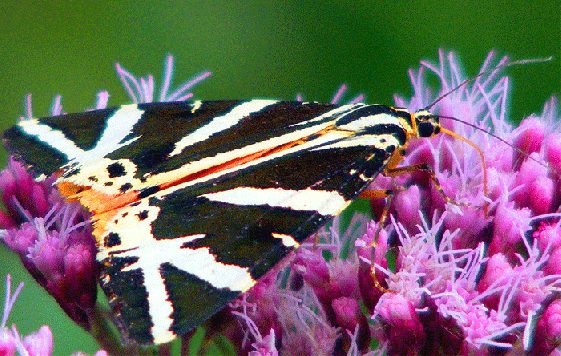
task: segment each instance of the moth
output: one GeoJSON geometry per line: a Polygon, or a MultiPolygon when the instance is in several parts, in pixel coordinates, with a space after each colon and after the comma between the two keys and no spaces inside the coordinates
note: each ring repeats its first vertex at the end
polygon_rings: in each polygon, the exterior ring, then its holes
{"type": "Polygon", "coordinates": [[[136,104],[101,110],[21,121],[4,133],[4,141],[12,155],[28,164],[38,174],[58,173],[57,188],[69,199],[78,201],[91,212],[98,252],[96,257],[101,266],[100,284],[126,337],[140,344],[166,343],[196,327],[254,285],[256,281],[311,235],[350,204],[377,175],[396,166],[409,142],[417,138],[434,136],[440,132],[439,117],[425,110],[411,113],[406,110],[379,105],[338,105],[290,101],[251,100],[247,101],[207,101],[136,104]]]}

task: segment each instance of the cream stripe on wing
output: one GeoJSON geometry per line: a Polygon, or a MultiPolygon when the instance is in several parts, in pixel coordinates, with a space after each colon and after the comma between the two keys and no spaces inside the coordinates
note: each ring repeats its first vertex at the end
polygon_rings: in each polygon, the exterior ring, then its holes
{"type": "Polygon", "coordinates": [[[244,118],[253,113],[259,112],[266,107],[279,102],[275,100],[252,100],[236,106],[227,114],[213,118],[209,123],[199,128],[190,134],[184,137],[175,144],[175,149],[168,155],[171,157],[180,154],[185,148],[197,143],[205,140],[218,133],[226,130],[239,123],[244,118]]]}
{"type": "Polygon", "coordinates": [[[69,161],[73,161],[85,165],[96,161],[104,157],[108,154],[135,141],[138,137],[122,142],[124,138],[131,133],[133,128],[140,120],[144,111],[138,109],[136,104],[122,106],[111,115],[107,120],[104,130],[96,144],[91,150],[84,150],[80,148],[70,139],[66,137],[62,131],[54,129],[36,119],[30,120],[23,120],[18,124],[24,132],[31,136],[35,136],[39,140],[43,142],[48,146],[58,151],[66,156],[69,161]]]}
{"type": "MultiPolygon", "coordinates": [[[[250,167],[288,155],[301,151],[311,150],[317,147],[336,141],[344,139],[349,136],[349,132],[345,131],[333,131],[296,146],[233,167],[215,172],[193,180],[170,187],[154,194],[154,197],[160,199],[169,194],[193,185],[209,181],[236,171],[241,171],[250,167]]],[[[296,136],[307,137],[300,132],[309,130],[310,135],[318,131],[316,127],[311,127],[279,137],[273,138],[267,141],[260,142],[254,145],[244,147],[241,149],[232,151],[185,165],[179,169],[171,172],[184,171],[191,169],[194,173],[203,169],[208,168],[215,167],[239,157],[244,157],[254,152],[260,152],[252,146],[260,146],[264,149],[272,149],[281,145],[276,142],[294,142],[295,138],[286,140],[284,136],[296,136]]],[[[166,179],[169,172],[165,172],[149,178],[146,184],[153,185],[161,184],[170,181],[166,179]]],[[[323,126],[328,126],[330,122],[320,124],[323,126]]]]}
{"type": "MultiPolygon", "coordinates": [[[[313,126],[300,128],[280,136],[271,137],[267,140],[257,142],[228,152],[220,153],[214,156],[204,158],[200,160],[188,163],[174,170],[161,173],[147,178],[143,186],[152,186],[161,185],[174,180],[177,177],[186,177],[192,174],[223,165],[245,157],[249,157],[255,153],[264,152],[273,152],[275,148],[312,136],[334,124],[338,117],[336,117],[329,121],[318,123],[313,126]]],[[[175,191],[194,184],[210,180],[231,172],[244,169],[270,160],[300,151],[304,151],[333,142],[345,139],[353,134],[352,132],[334,130],[295,146],[267,155],[255,159],[235,167],[217,171],[194,180],[178,185],[167,190],[165,194],[175,191]]],[[[338,108],[323,115],[336,115],[342,108],[338,108]]],[[[158,195],[162,195],[161,191],[158,195]]]]}
{"type": "Polygon", "coordinates": [[[204,194],[200,196],[213,201],[245,206],[265,205],[303,211],[316,211],[323,215],[336,215],[349,203],[337,191],[315,190],[310,189],[298,190],[292,190],[277,188],[267,188],[240,187],[214,193],[204,194]]]}
{"type": "Polygon", "coordinates": [[[129,250],[114,254],[113,257],[124,258],[130,257],[137,258],[137,261],[122,269],[125,272],[140,269],[143,274],[145,287],[148,295],[149,311],[153,324],[151,331],[154,338],[154,343],[158,344],[171,341],[176,337],[171,328],[173,321],[172,315],[174,310],[160,270],[161,264],[168,263],[187,273],[191,274],[202,280],[207,282],[217,289],[227,289],[234,291],[244,292],[250,289],[256,282],[251,276],[248,268],[227,264],[217,261],[217,257],[211,253],[208,247],[194,248],[187,248],[182,246],[186,243],[205,238],[203,234],[178,237],[174,239],[163,239],[159,240],[153,239],[151,243],[129,250]]]}
{"type": "Polygon", "coordinates": [[[384,150],[391,146],[395,148],[400,146],[399,141],[394,135],[388,134],[378,134],[374,135],[363,135],[354,137],[328,144],[317,147],[311,149],[312,151],[316,151],[337,148],[344,148],[364,146],[365,147],[375,147],[384,150]]]}

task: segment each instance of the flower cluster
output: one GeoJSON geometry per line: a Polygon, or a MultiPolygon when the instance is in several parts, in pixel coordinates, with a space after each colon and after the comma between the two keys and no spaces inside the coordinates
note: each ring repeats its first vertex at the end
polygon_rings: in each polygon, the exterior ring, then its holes
{"type": "MultiPolygon", "coordinates": [[[[482,68],[483,75],[451,92],[464,79],[455,56],[441,54],[438,66],[424,61],[418,73],[409,72],[415,93],[410,100],[396,97],[396,105],[413,110],[427,107],[435,98],[427,85],[426,70],[439,78],[441,93],[449,93],[431,109],[440,114],[442,126],[480,147],[481,154],[460,140],[446,135],[410,142],[402,166],[429,165],[433,172],[421,170],[393,177],[378,176],[371,189],[392,191],[391,199],[377,199],[370,202],[375,221],[357,213],[347,225],[340,219],[298,250],[288,269],[278,269],[263,277],[253,289],[231,305],[239,323],[222,331],[241,352],[252,356],[299,355],[485,355],[521,351],[530,355],[561,354],[556,348],[561,346],[561,212],[561,136],[558,132],[559,112],[554,98],[547,102],[542,114],[529,116],[514,130],[508,122],[505,110],[509,91],[508,77],[500,77],[491,53],[482,68]],[[471,125],[466,125],[444,117],[457,118],[471,125]],[[502,141],[488,134],[492,130],[502,141]]],[[[16,252],[35,279],[51,293],[71,318],[88,331],[92,319],[89,313],[94,306],[97,269],[94,259],[95,249],[87,216],[76,203],[65,203],[52,186],[52,177],[35,182],[19,163],[11,161],[0,177],[0,187],[6,211],[0,212],[1,238],[7,246],[16,252]]],[[[117,72],[134,103],[151,102],[154,98],[153,76],[137,79],[118,64],[117,72]]],[[[188,90],[211,73],[205,72],[186,83],[170,95],[172,60],[169,56],[159,101],[184,100],[193,96],[188,90]]],[[[102,91],[94,108],[106,108],[109,95],[102,91]]],[[[59,96],[53,104],[53,114],[62,113],[59,96]]],[[[339,102],[347,86],[342,86],[331,102],[339,102]]],[[[361,95],[350,102],[363,100],[361,95]]],[[[29,102],[28,117],[32,116],[29,102]]]]}
{"type": "MultiPolygon", "coordinates": [[[[434,181],[421,174],[398,177],[391,181],[380,179],[379,186],[398,191],[390,211],[395,218],[387,233],[394,236],[386,246],[396,252],[395,269],[388,270],[386,257],[376,254],[373,261],[378,279],[394,295],[404,296],[407,303],[422,315],[432,314],[430,326],[426,321],[418,324],[417,335],[430,328],[434,332],[433,320],[440,320],[439,341],[429,337],[417,338],[412,350],[418,350],[415,345],[436,352],[446,346],[447,354],[487,354],[519,346],[532,354],[541,355],[561,344],[559,320],[554,318],[545,323],[558,323],[557,334],[533,326],[536,320],[542,320],[557,303],[553,301],[561,286],[559,251],[559,240],[561,236],[559,206],[561,202],[560,189],[561,140],[556,126],[560,119],[556,101],[553,97],[545,106],[542,114],[524,119],[518,128],[512,131],[505,113],[508,91],[508,77],[497,78],[495,70],[487,77],[478,78],[473,85],[461,88],[438,103],[438,111],[441,116],[460,118],[485,130],[494,129],[494,133],[513,146],[462,123],[442,120],[441,124],[475,144],[483,153],[485,160],[481,161],[478,153],[459,140],[444,135],[410,145],[404,165],[412,165],[429,162],[445,194],[452,202],[446,202],[434,181]],[[453,203],[468,204],[462,207],[453,203]]],[[[437,75],[445,93],[462,80],[455,59],[451,55],[445,60],[441,56],[440,67],[423,62],[424,66],[437,75]]],[[[393,329],[401,326],[380,313],[380,301],[375,308],[376,329],[382,330],[390,350],[403,349],[403,339],[392,339],[393,329]]],[[[410,108],[429,105],[421,70],[417,76],[411,75],[415,92],[411,101],[396,98],[397,105],[410,108]]],[[[481,71],[490,70],[490,56],[481,71]]]]}
{"type": "MultiPolygon", "coordinates": [[[[443,135],[409,144],[403,166],[426,164],[433,168],[436,180],[427,172],[419,171],[390,178],[380,176],[370,189],[395,191],[389,210],[389,223],[381,226],[375,221],[368,223],[366,233],[355,240],[356,232],[339,234],[338,229],[331,227],[327,245],[312,244],[300,249],[291,267],[290,283],[275,293],[272,287],[257,287],[244,298],[244,318],[259,326],[252,335],[274,335],[280,354],[414,355],[481,355],[500,354],[516,350],[532,355],[561,354],[561,320],[559,292],[561,288],[561,232],[560,195],[561,135],[555,132],[560,118],[555,98],[547,102],[541,115],[532,115],[513,130],[508,123],[505,111],[508,92],[508,77],[500,77],[492,67],[492,53],[480,71],[489,73],[443,98],[436,107],[441,116],[458,118],[482,130],[442,118],[443,126],[472,142],[483,151],[484,163],[479,153],[458,139],[443,135]],[[295,309],[285,302],[296,298],[307,303],[304,310],[315,310],[316,322],[286,324],[281,321],[295,309]],[[492,127],[496,135],[512,145],[486,134],[492,127]],[[321,354],[315,349],[319,344],[322,348],[321,354]],[[348,246],[354,242],[356,251],[348,246]]],[[[425,107],[434,99],[427,88],[424,72],[427,68],[439,78],[442,93],[447,93],[464,79],[453,54],[446,58],[441,54],[439,66],[424,62],[419,73],[410,72],[415,94],[409,101],[396,97],[397,106],[413,110],[425,107]]],[[[370,202],[378,222],[387,204],[386,198],[370,202]]],[[[262,353],[254,346],[254,355],[273,355],[270,349],[262,353]]],[[[301,311],[290,318],[295,321],[302,320],[301,311]]]]}
{"type": "MultiPolygon", "coordinates": [[[[49,327],[45,325],[41,326],[38,331],[26,336],[22,340],[15,325],[10,328],[6,326],[9,315],[19,294],[23,288],[23,282],[20,283],[12,295],[11,290],[11,278],[8,274],[6,284],[6,288],[3,315],[0,325],[0,355],[5,356],[13,356],[17,353],[21,356],[51,356],[53,348],[53,340],[52,333],[49,327]]],[[[100,350],[93,356],[108,356],[107,352],[100,350]]],[[[88,356],[81,352],[76,352],[71,356],[88,356]]]]}
{"type": "Polygon", "coordinates": [[[87,311],[94,306],[96,299],[96,290],[97,268],[95,261],[96,249],[90,226],[86,223],[88,216],[78,203],[66,203],[53,186],[54,179],[50,178],[37,183],[18,161],[10,160],[7,167],[0,175],[0,188],[2,192],[2,201],[7,211],[0,214],[1,226],[5,229],[0,232],[1,239],[8,247],[19,255],[23,264],[36,280],[42,286],[54,297],[64,311],[77,323],[86,329],[89,329],[87,311]]]}

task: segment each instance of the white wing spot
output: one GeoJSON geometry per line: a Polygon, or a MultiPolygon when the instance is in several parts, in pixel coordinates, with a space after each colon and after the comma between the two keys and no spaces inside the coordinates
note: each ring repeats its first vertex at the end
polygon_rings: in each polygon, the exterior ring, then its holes
{"type": "Polygon", "coordinates": [[[281,240],[284,246],[288,247],[292,247],[296,248],[300,246],[300,244],[295,240],[293,236],[287,234],[275,233],[271,233],[274,238],[282,239],[281,240]]]}

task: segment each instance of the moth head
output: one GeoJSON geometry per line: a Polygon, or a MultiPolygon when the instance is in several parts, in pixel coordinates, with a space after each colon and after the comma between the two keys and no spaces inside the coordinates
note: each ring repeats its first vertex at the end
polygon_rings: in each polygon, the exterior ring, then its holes
{"type": "Polygon", "coordinates": [[[434,136],[441,132],[441,127],[439,121],[439,116],[433,114],[426,110],[421,110],[413,113],[413,127],[416,134],[418,138],[430,137],[434,136]]]}

